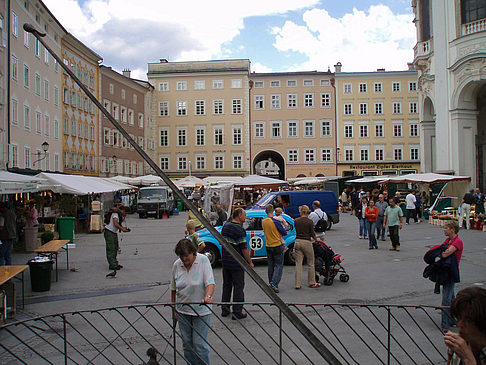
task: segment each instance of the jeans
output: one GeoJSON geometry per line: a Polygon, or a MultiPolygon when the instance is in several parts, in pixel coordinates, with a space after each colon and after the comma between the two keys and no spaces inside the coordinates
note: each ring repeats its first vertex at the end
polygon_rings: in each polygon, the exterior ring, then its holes
{"type": "Polygon", "coordinates": [[[400,246],[399,237],[399,225],[395,225],[393,226],[389,226],[390,237],[393,249],[394,248],[396,248],[400,246]]]}
{"type": "Polygon", "coordinates": [[[465,214],[466,224],[466,228],[469,229],[470,229],[470,215],[471,205],[469,204],[463,203],[461,206],[461,213],[459,219],[459,227],[462,228],[463,224],[463,218],[465,214]]]}
{"type": "Polygon", "coordinates": [[[453,282],[447,284],[443,284],[442,295],[442,306],[447,307],[447,309],[442,309],[442,319],[441,323],[442,329],[450,329],[451,326],[455,324],[455,322],[451,316],[450,311],[450,306],[452,301],[455,297],[454,291],[455,283],[453,282]]]}
{"type": "MultiPolygon", "coordinates": [[[[244,276],[245,272],[242,270],[231,270],[223,268],[223,279],[222,298],[222,302],[231,302],[231,295],[233,292],[233,302],[244,302],[244,276]]],[[[243,309],[243,305],[238,304],[233,306],[233,313],[241,314],[243,309]]],[[[230,310],[229,305],[222,305],[222,313],[229,313],[230,310]]]]}
{"type": "Polygon", "coordinates": [[[406,222],[408,225],[409,221],[410,216],[411,217],[413,218],[415,223],[417,222],[416,211],[416,209],[415,208],[411,209],[406,208],[406,222]]]}
{"type": "Polygon", "coordinates": [[[186,362],[191,365],[209,364],[209,345],[206,339],[209,331],[210,319],[210,315],[200,316],[195,316],[179,313],[177,313],[179,325],[183,342],[183,349],[186,362]]]}
{"type": "Polygon", "coordinates": [[[283,270],[283,244],[275,247],[266,247],[267,252],[268,272],[268,276],[269,284],[278,288],[279,283],[281,279],[283,270]]]}
{"type": "Polygon", "coordinates": [[[366,220],[364,218],[360,218],[359,221],[360,226],[359,227],[359,234],[360,236],[364,236],[364,238],[368,238],[367,237],[366,220]]]}
{"type": "Polygon", "coordinates": [[[385,233],[386,233],[386,229],[383,227],[384,217],[385,216],[379,216],[377,217],[376,226],[376,233],[377,231],[376,238],[379,239],[381,235],[382,240],[386,238],[385,233]]]}
{"type": "Polygon", "coordinates": [[[13,240],[1,240],[2,244],[0,244],[0,266],[7,265],[11,265],[12,263],[12,248],[13,240]]]}
{"type": "Polygon", "coordinates": [[[376,221],[366,221],[366,227],[368,232],[369,240],[369,247],[371,248],[376,247],[377,249],[377,243],[375,235],[376,227],[376,221]]]}

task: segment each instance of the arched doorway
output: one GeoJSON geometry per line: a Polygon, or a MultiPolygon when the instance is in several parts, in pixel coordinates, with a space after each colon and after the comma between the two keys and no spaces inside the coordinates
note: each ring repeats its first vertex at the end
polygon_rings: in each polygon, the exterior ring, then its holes
{"type": "Polygon", "coordinates": [[[476,168],[477,174],[477,186],[482,190],[480,191],[484,193],[486,186],[486,177],[485,173],[486,167],[486,84],[483,84],[480,88],[477,95],[478,125],[476,141],[477,157],[477,164],[476,168]]]}
{"type": "Polygon", "coordinates": [[[433,103],[430,97],[425,97],[423,105],[423,119],[421,122],[421,131],[420,135],[423,148],[422,153],[422,163],[421,170],[425,172],[432,172],[436,171],[436,162],[435,158],[436,154],[436,134],[435,111],[433,103]]]}
{"type": "Polygon", "coordinates": [[[274,151],[266,150],[267,151],[262,151],[256,155],[253,161],[253,170],[255,174],[269,177],[276,178],[281,180],[285,180],[285,162],[283,158],[279,153],[274,151]]]}

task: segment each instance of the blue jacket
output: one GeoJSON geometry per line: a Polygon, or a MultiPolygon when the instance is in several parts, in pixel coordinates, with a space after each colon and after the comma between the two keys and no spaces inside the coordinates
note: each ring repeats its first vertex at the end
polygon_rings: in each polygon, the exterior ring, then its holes
{"type": "Polygon", "coordinates": [[[455,283],[460,282],[459,266],[456,255],[453,254],[444,259],[440,258],[440,254],[447,249],[447,245],[442,244],[432,247],[424,256],[424,261],[428,264],[423,273],[423,277],[440,284],[446,284],[454,282],[455,283]]]}

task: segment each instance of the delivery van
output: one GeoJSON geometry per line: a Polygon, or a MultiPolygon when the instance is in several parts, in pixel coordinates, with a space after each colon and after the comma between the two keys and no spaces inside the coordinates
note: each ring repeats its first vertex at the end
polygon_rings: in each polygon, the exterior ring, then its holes
{"type": "Polygon", "coordinates": [[[312,205],[315,200],[319,201],[321,206],[319,207],[328,215],[328,225],[327,229],[330,229],[332,225],[339,222],[338,200],[334,192],[330,191],[313,190],[309,191],[282,191],[269,193],[264,196],[253,206],[246,210],[261,209],[265,209],[265,205],[272,204],[275,206],[276,202],[281,201],[283,205],[283,209],[285,213],[295,219],[300,216],[299,210],[299,206],[306,205],[312,210],[312,205]]]}
{"type": "Polygon", "coordinates": [[[140,218],[144,218],[150,216],[154,216],[157,218],[162,218],[163,214],[171,215],[174,210],[174,200],[172,192],[167,186],[152,186],[150,187],[144,187],[139,190],[137,200],[137,212],[140,218]]]}

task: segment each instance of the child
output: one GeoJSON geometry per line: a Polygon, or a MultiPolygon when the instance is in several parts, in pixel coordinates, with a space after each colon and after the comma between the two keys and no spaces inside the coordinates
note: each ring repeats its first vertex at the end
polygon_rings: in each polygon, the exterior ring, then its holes
{"type": "MultiPolygon", "coordinates": [[[[289,226],[288,222],[285,219],[282,215],[283,213],[283,209],[279,207],[278,207],[276,208],[275,209],[275,219],[282,223],[283,228],[287,230],[289,226]]],[[[286,245],[285,241],[283,237],[281,237],[282,246],[283,244],[284,246],[284,252],[287,251],[288,247],[286,245]]]]}
{"type": "Polygon", "coordinates": [[[201,240],[197,233],[195,229],[195,224],[194,220],[188,220],[186,224],[186,232],[189,240],[190,240],[196,245],[198,253],[202,251],[205,247],[205,243],[201,240]]]}

